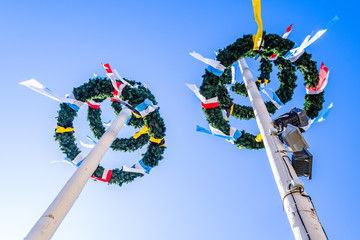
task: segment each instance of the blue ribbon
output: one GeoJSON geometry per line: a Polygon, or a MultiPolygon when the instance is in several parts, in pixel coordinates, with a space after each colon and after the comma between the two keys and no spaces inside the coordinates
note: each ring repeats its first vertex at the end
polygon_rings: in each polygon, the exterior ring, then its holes
{"type": "Polygon", "coordinates": [[[224,72],[225,71],[222,71],[213,67],[209,65],[207,68],[207,72],[208,71],[214,74],[215,75],[220,77],[224,72]]]}
{"type": "Polygon", "coordinates": [[[139,162],[139,163],[145,170],[148,175],[150,171],[151,171],[152,167],[145,165],[141,159],[139,162]]]}

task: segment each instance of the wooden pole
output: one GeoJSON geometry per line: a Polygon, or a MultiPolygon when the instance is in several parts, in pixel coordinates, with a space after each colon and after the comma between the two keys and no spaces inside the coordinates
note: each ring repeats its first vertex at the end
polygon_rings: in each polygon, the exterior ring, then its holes
{"type": "Polygon", "coordinates": [[[296,240],[306,240],[310,239],[315,240],[323,240],[328,239],[317,216],[313,205],[309,197],[307,197],[306,193],[292,166],[285,152],[280,152],[284,150],[284,148],[278,137],[270,134],[270,129],[273,128],[272,121],[262,98],[255,83],[251,73],[244,59],[239,60],[240,67],[243,77],[254,112],[258,126],[262,136],[267,155],[268,156],[275,180],[279,190],[283,204],[296,240]]]}
{"type": "Polygon", "coordinates": [[[80,194],[86,183],[96,169],[102,158],[109,148],[116,137],[121,128],[126,122],[131,113],[130,109],[124,107],[111,125],[75,172],[62,189],[55,199],[33,227],[25,238],[27,240],[47,240],[51,238],[62,221],[80,194]]]}

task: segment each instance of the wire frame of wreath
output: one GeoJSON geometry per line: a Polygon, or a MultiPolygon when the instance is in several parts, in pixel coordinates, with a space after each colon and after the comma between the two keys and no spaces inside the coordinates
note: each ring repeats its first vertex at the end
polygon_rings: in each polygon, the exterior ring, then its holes
{"type": "MultiPolygon", "coordinates": [[[[262,50],[256,51],[252,51],[253,45],[252,35],[245,35],[241,38],[237,39],[234,43],[219,51],[216,59],[220,61],[226,68],[223,74],[219,77],[206,70],[203,76],[203,81],[199,91],[207,100],[217,96],[218,98],[219,106],[215,108],[203,109],[209,124],[227,134],[230,130],[229,122],[223,118],[222,110],[229,110],[233,102],[224,84],[230,84],[232,78],[230,69],[231,65],[240,59],[248,57],[253,58],[258,55],[262,57],[262,62],[264,63],[263,72],[266,79],[270,80],[270,74],[272,71],[272,62],[268,60],[271,55],[278,54],[279,56],[273,63],[278,68],[279,72],[277,76],[280,82],[280,86],[275,92],[284,105],[292,99],[296,83],[297,77],[295,73],[297,69],[302,73],[304,80],[304,84],[313,87],[317,86],[319,73],[317,69],[316,62],[311,60],[311,54],[305,53],[294,63],[282,57],[295,45],[295,43],[276,34],[268,34],[264,33],[262,50]]],[[[316,95],[305,95],[304,109],[310,119],[317,117],[322,108],[324,100],[324,92],[316,95]]],[[[264,148],[263,142],[258,142],[255,140],[256,136],[242,130],[242,136],[237,139],[234,143],[235,145],[249,149],[260,149],[264,148]]],[[[231,114],[235,118],[248,120],[255,117],[252,107],[234,104],[231,114]]],[[[234,92],[247,98],[248,94],[244,83],[237,83],[230,89],[234,92]]],[[[264,102],[270,114],[274,114],[277,109],[270,100],[269,102],[264,102]]]]}
{"type": "MultiPolygon", "coordinates": [[[[127,125],[137,128],[141,128],[146,125],[148,128],[148,132],[140,135],[137,139],[133,137],[127,138],[116,138],[110,147],[117,151],[131,152],[141,148],[149,142],[150,138],[159,139],[164,139],[166,130],[165,125],[158,111],[154,111],[142,118],[138,116],[132,115],[127,125]]],[[[92,100],[99,103],[104,101],[107,98],[112,98],[114,89],[109,79],[97,77],[93,79],[89,79],[89,82],[73,89],[73,93],[76,100],[86,102],[92,100]]],[[[150,91],[139,82],[127,80],[134,87],[126,86],[122,91],[121,100],[125,101],[132,106],[135,107],[148,99],[157,105],[155,98],[150,91]]],[[[75,143],[76,139],[73,131],[60,133],[55,131],[54,139],[60,143],[60,148],[69,160],[73,160],[81,152],[75,143]]],[[[155,144],[149,144],[146,151],[142,156],[142,161],[146,166],[153,167],[157,166],[159,161],[163,159],[163,154],[166,146],[155,144]]],[[[105,128],[102,123],[101,116],[101,109],[96,109],[89,107],[87,118],[89,122],[91,130],[96,138],[100,139],[105,132],[105,128]]],[[[65,128],[73,126],[73,121],[78,113],[66,104],[62,103],[58,112],[57,125],[65,128]]],[[[112,172],[109,184],[116,184],[120,186],[124,183],[132,182],[137,177],[143,177],[142,173],[126,172],[121,169],[115,168],[112,172]]],[[[120,102],[112,101],[111,105],[116,115],[120,113],[122,106],[120,102]]],[[[100,179],[106,169],[99,165],[92,176],[100,179]]]]}

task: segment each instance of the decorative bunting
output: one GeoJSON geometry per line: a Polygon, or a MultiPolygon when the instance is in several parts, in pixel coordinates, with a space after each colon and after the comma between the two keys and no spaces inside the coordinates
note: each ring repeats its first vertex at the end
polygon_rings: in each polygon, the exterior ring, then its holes
{"type": "MultiPolygon", "coordinates": [[[[289,35],[291,33],[293,24],[291,24],[287,29],[285,33],[284,33],[282,37],[283,39],[287,39],[287,38],[289,35]]],[[[279,55],[277,54],[272,54],[269,58],[270,61],[274,61],[277,60],[277,59],[279,55]]]]}
{"type": "Polygon", "coordinates": [[[320,112],[318,116],[314,119],[309,119],[308,121],[308,125],[304,127],[302,127],[305,131],[308,130],[313,123],[318,123],[324,121],[325,121],[329,114],[333,106],[333,103],[331,103],[326,109],[320,112]]]}
{"type": "Polygon", "coordinates": [[[70,165],[75,167],[79,167],[84,160],[85,158],[81,153],[81,151],[75,158],[72,162],[70,159],[66,158],[64,158],[60,160],[56,161],[53,161],[50,163],[63,162],[70,164],[70,165]]]}
{"type": "Polygon", "coordinates": [[[312,95],[322,93],[328,82],[329,73],[327,66],[326,68],[323,62],[321,64],[319,75],[319,80],[318,85],[314,88],[310,88],[307,84],[306,87],[306,93],[310,95],[312,95]]]}
{"type": "Polygon", "coordinates": [[[194,51],[191,53],[189,53],[190,55],[199,60],[209,65],[207,69],[210,73],[211,72],[217,76],[221,76],[226,68],[226,67],[222,65],[220,61],[211,59],[205,58],[201,55],[199,54],[194,51]]]}
{"type": "Polygon", "coordinates": [[[87,136],[87,139],[93,144],[87,144],[81,141],[80,142],[81,146],[85,148],[90,148],[90,149],[94,148],[97,143],[94,139],[89,136],[87,136]]]}
{"type": "Polygon", "coordinates": [[[285,33],[284,33],[282,37],[283,39],[287,39],[287,38],[289,35],[291,33],[293,24],[291,24],[287,29],[285,33]]]}
{"type": "Polygon", "coordinates": [[[95,109],[99,109],[101,104],[97,102],[96,102],[93,100],[89,100],[88,102],[87,100],[87,105],[91,108],[95,109]]]}
{"type": "Polygon", "coordinates": [[[260,87],[261,92],[262,92],[266,95],[267,95],[271,102],[275,105],[277,109],[281,108],[284,104],[281,101],[277,95],[271,88],[263,86],[264,87],[260,87]],[[266,90],[269,90],[267,91],[271,92],[272,96],[269,95],[266,90]]]}
{"type": "Polygon", "coordinates": [[[132,88],[135,88],[133,86],[126,81],[121,77],[116,69],[114,69],[114,72],[115,74],[124,85],[126,86],[126,85],[132,88]]]}
{"type": "Polygon", "coordinates": [[[104,169],[102,177],[100,178],[92,176],[90,177],[92,178],[99,181],[104,182],[109,182],[111,178],[112,172],[112,170],[104,169]]]}
{"type": "Polygon", "coordinates": [[[295,47],[285,54],[284,58],[294,62],[304,53],[305,48],[306,48],[322,36],[339,18],[336,15],[324,28],[320,30],[312,37],[310,36],[312,35],[308,35],[303,42],[299,47],[295,47]]]}
{"type": "Polygon", "coordinates": [[[194,92],[196,96],[200,99],[202,105],[205,109],[214,108],[219,106],[218,99],[217,97],[211,98],[212,99],[207,99],[203,96],[200,94],[199,90],[195,84],[185,84],[188,88],[194,92]]]}
{"type": "Polygon", "coordinates": [[[140,115],[138,116],[144,117],[151,113],[152,112],[156,111],[158,108],[158,106],[153,104],[149,99],[147,99],[142,103],[140,104],[133,110],[135,114],[140,115]]]}
{"type": "Polygon", "coordinates": [[[36,80],[34,79],[29,79],[31,80],[20,82],[19,84],[23,85],[31,89],[48,97],[59,102],[68,104],[68,105],[76,111],[78,111],[81,106],[83,103],[73,98],[68,97],[64,98],[63,97],[59,97],[55,94],[49,89],[36,80]]]}
{"type": "Polygon", "coordinates": [[[148,133],[149,129],[145,124],[144,127],[142,127],[140,131],[135,133],[133,137],[135,139],[139,138],[141,135],[146,134],[148,133]]]}
{"type": "Polygon", "coordinates": [[[257,34],[255,35],[253,35],[253,43],[254,41],[253,51],[258,50],[259,50],[260,47],[262,42],[263,26],[261,16],[261,1],[259,0],[252,0],[253,5],[254,13],[255,20],[258,26],[257,34]]]}
{"type": "Polygon", "coordinates": [[[122,171],[127,172],[138,173],[145,174],[146,172],[146,170],[141,167],[141,165],[140,164],[136,164],[134,165],[133,166],[133,167],[122,166],[122,171]],[[139,166],[142,168],[136,167],[139,166]]]}
{"type": "Polygon", "coordinates": [[[118,87],[117,86],[115,77],[113,72],[109,64],[107,63],[105,64],[103,64],[103,66],[105,69],[107,73],[106,75],[110,78],[112,84],[115,90],[119,91],[118,87]]]}
{"type": "Polygon", "coordinates": [[[241,136],[241,132],[236,129],[237,128],[230,127],[230,134],[228,135],[225,134],[221,131],[209,125],[210,129],[210,131],[204,128],[197,125],[196,131],[199,132],[201,132],[212,135],[229,140],[231,140],[235,141],[241,136]]]}

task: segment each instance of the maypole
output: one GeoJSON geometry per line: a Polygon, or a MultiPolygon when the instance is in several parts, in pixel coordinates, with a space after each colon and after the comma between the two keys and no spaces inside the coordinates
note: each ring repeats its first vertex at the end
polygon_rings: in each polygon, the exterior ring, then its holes
{"type": "Polygon", "coordinates": [[[207,58],[195,52],[189,54],[208,65],[203,76],[203,81],[199,90],[195,84],[186,84],[200,100],[210,129],[199,126],[195,130],[225,139],[241,149],[259,150],[265,148],[267,153],[277,186],[294,235],[296,240],[313,239],[327,239],[324,229],[320,223],[310,197],[306,194],[303,183],[299,180],[298,176],[312,178],[312,165],[313,157],[309,151],[309,147],[301,132],[307,131],[312,123],[324,121],[332,105],[322,112],[324,100],[324,90],[328,81],[329,71],[322,62],[319,72],[315,63],[305,49],[321,37],[338,19],[337,15],[322,29],[312,36],[308,35],[302,44],[297,47],[291,40],[287,39],[292,29],[292,23],[282,36],[275,34],[264,34],[261,16],[261,5],[260,0],[253,0],[254,15],[258,28],[257,35],[245,35],[218,52],[215,59],[207,58]],[[296,70],[300,71],[303,75],[306,87],[305,102],[302,109],[295,108],[273,120],[269,117],[292,99],[296,85],[296,70]],[[253,134],[239,130],[231,126],[228,120],[231,116],[238,119],[247,120],[255,118],[261,134],[253,134]],[[244,58],[252,58],[260,62],[260,75],[255,82],[244,58]],[[279,88],[275,91],[268,86],[273,65],[279,69],[278,78],[280,82],[279,88]],[[234,103],[230,92],[250,98],[252,106],[245,106],[234,103]],[[243,76],[244,83],[236,81],[236,72],[239,67],[243,76]],[[259,90],[267,96],[265,101],[261,98],[259,90]]]}
{"type": "Polygon", "coordinates": [[[132,112],[129,108],[124,108],[117,116],[114,121],[88,155],[62,189],[54,200],[40,218],[25,238],[27,240],[47,240],[51,238],[62,221],[73,205],[80,194],[86,183],[91,176],[92,175],[119,132],[122,127],[126,122],[132,112]]]}
{"type": "Polygon", "coordinates": [[[75,202],[89,178],[99,181],[120,186],[125,183],[129,183],[138,177],[142,177],[150,172],[153,167],[157,166],[165,150],[165,124],[160,115],[156,100],[149,89],[140,82],[124,79],[115,71],[117,80],[108,63],[104,65],[108,79],[96,76],[87,83],[73,89],[72,94],[64,98],[59,97],[50,90],[34,79],[19,83],[57,101],[61,102],[58,114],[54,138],[59,142],[60,148],[66,156],[64,159],[54,162],[64,162],[78,168],[26,237],[27,240],[46,240],[51,238],[62,221],[75,202]],[[124,166],[110,170],[103,167],[99,164],[106,151],[110,148],[118,151],[131,152],[141,148],[147,144],[147,150],[138,161],[130,167],[124,166]],[[75,130],[73,126],[73,122],[81,106],[88,106],[88,113],[87,118],[90,124],[90,128],[95,138],[99,139],[98,142],[87,135],[92,144],[80,142],[82,147],[92,148],[89,154],[85,157],[76,143],[75,130]],[[108,97],[111,101],[111,106],[117,116],[114,121],[102,121],[100,105],[108,97]],[[141,130],[129,138],[117,138],[118,133],[124,124],[141,130]]]}
{"type": "Polygon", "coordinates": [[[276,134],[274,135],[271,134],[273,128],[272,121],[261,96],[255,83],[252,75],[246,63],[245,59],[240,59],[239,62],[242,75],[254,112],[255,117],[261,134],[266,151],[274,176],[277,185],[283,202],[286,213],[295,237],[297,240],[312,239],[320,240],[327,239],[316,213],[312,202],[305,191],[302,183],[298,178],[289,160],[289,158],[285,153],[283,145],[276,134]]]}

